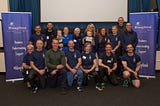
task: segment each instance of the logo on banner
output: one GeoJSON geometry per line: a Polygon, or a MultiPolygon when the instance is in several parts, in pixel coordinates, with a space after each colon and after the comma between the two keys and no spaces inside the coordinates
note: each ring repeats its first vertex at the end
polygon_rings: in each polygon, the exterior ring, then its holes
{"type": "Polygon", "coordinates": [[[141,23],[138,21],[137,21],[134,27],[135,30],[142,30],[146,31],[144,30],[148,31],[152,30],[152,25],[142,25],[142,23],[141,23]]]}
{"type": "Polygon", "coordinates": [[[14,22],[11,21],[8,26],[8,32],[16,32],[17,33],[26,32],[27,28],[28,27],[22,26],[16,26],[14,22]]]}

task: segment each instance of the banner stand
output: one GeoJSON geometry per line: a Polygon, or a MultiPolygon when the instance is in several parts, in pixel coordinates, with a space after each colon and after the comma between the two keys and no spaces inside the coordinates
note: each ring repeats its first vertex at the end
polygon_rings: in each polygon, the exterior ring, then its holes
{"type": "Polygon", "coordinates": [[[2,28],[3,38],[4,54],[5,58],[6,72],[6,81],[14,81],[12,82],[19,80],[23,80],[22,73],[23,67],[22,69],[22,64],[23,58],[26,53],[27,52],[26,47],[29,41],[30,36],[32,33],[31,34],[32,26],[32,16],[31,12],[2,12],[2,28]]]}
{"type": "Polygon", "coordinates": [[[141,58],[141,63],[142,61],[141,68],[141,69],[139,73],[140,77],[146,77],[147,79],[150,78],[155,78],[155,74],[156,56],[156,46],[158,30],[158,12],[140,12],[138,13],[130,13],[129,16],[130,22],[132,23],[132,27],[135,32],[137,32],[138,38],[138,43],[136,47],[136,51],[135,51],[141,58]]]}

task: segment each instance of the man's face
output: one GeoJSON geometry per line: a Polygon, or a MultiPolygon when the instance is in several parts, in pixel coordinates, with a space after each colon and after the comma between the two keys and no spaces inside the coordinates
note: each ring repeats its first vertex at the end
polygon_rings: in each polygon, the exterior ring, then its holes
{"type": "Polygon", "coordinates": [[[91,50],[91,45],[89,43],[87,46],[86,44],[85,50],[86,52],[90,52],[91,50]]]}
{"type": "Polygon", "coordinates": [[[71,49],[75,48],[74,47],[74,42],[73,41],[69,41],[68,43],[68,47],[71,49]]]}
{"type": "Polygon", "coordinates": [[[39,40],[37,40],[36,45],[37,49],[42,49],[43,45],[43,41],[39,40]]]}
{"type": "Polygon", "coordinates": [[[130,43],[129,45],[127,45],[126,49],[128,53],[133,53],[134,48],[133,47],[130,43]]]}
{"type": "Polygon", "coordinates": [[[53,28],[53,24],[52,23],[48,23],[47,26],[48,29],[52,29],[53,28]]]}
{"type": "Polygon", "coordinates": [[[36,32],[39,33],[41,32],[41,27],[40,26],[36,26],[35,29],[36,32]]]}
{"type": "Polygon", "coordinates": [[[57,41],[59,40],[52,40],[52,48],[54,49],[58,49],[59,42],[57,41]]]}
{"type": "Polygon", "coordinates": [[[126,29],[127,31],[131,31],[132,30],[132,26],[131,23],[127,23],[126,25],[126,29]]]}
{"type": "Polygon", "coordinates": [[[123,18],[119,18],[118,20],[118,24],[121,25],[123,25],[124,21],[123,18]]]}
{"type": "Polygon", "coordinates": [[[110,45],[106,45],[105,49],[107,53],[110,53],[112,49],[112,46],[110,45]]]}

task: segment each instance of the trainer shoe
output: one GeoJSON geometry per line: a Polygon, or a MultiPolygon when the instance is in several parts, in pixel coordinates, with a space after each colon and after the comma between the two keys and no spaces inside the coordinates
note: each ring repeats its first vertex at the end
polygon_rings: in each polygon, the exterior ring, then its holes
{"type": "Polygon", "coordinates": [[[99,86],[96,86],[96,89],[99,91],[103,91],[103,88],[99,86]]]}
{"type": "Polygon", "coordinates": [[[123,81],[123,85],[121,86],[125,87],[129,87],[129,83],[128,79],[127,79],[123,81]]]}
{"type": "Polygon", "coordinates": [[[32,92],[35,94],[36,92],[37,94],[38,88],[38,87],[35,87],[32,92]]]}
{"type": "Polygon", "coordinates": [[[83,91],[82,87],[78,86],[77,89],[80,93],[81,92],[83,91]]]}

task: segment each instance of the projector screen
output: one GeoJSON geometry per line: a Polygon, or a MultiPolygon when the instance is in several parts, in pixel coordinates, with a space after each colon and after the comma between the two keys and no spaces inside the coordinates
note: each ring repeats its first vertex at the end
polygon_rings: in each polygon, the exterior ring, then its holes
{"type": "Polygon", "coordinates": [[[41,8],[41,22],[50,22],[48,21],[55,22],[116,22],[119,16],[120,18],[120,16],[124,17],[124,20],[127,21],[128,19],[128,0],[41,0],[41,5],[40,10],[41,8]]]}

